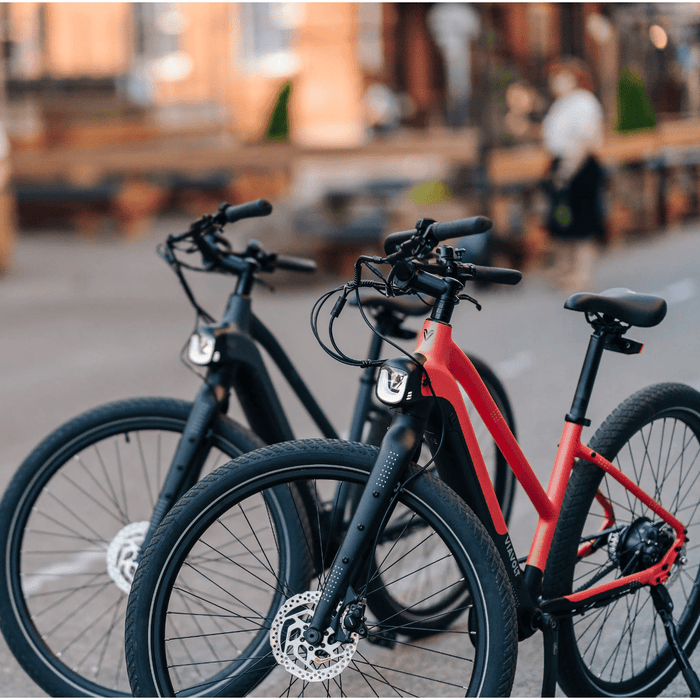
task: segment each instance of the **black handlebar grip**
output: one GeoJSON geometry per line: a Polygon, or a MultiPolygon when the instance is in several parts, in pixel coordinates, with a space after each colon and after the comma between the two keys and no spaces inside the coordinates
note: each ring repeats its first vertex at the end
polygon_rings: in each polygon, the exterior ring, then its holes
{"type": "Polygon", "coordinates": [[[249,202],[239,205],[229,206],[223,211],[227,222],[232,223],[247,218],[267,216],[272,212],[272,205],[266,199],[260,199],[249,202]]]}
{"type": "Polygon", "coordinates": [[[430,231],[438,241],[442,241],[453,238],[458,238],[483,233],[491,229],[493,225],[491,220],[483,216],[476,216],[474,217],[441,223],[432,224],[430,231]]]}
{"type": "Polygon", "coordinates": [[[277,255],[275,261],[275,266],[279,269],[287,270],[304,273],[314,273],[317,269],[317,265],[314,260],[289,256],[277,255]]]}
{"type": "Polygon", "coordinates": [[[490,267],[475,265],[470,265],[473,271],[473,279],[483,282],[487,282],[510,285],[516,285],[522,280],[522,274],[520,271],[511,269],[490,267]]]}
{"type": "Polygon", "coordinates": [[[409,239],[417,233],[416,229],[404,231],[395,232],[386,237],[384,244],[384,249],[386,256],[394,253],[403,242],[409,239]]]}

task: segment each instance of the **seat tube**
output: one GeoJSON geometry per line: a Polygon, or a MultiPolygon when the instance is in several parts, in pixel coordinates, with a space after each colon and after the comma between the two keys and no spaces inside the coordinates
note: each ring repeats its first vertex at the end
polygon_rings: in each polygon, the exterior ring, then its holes
{"type": "Polygon", "coordinates": [[[569,422],[581,425],[590,425],[590,421],[586,417],[586,413],[599,367],[606,340],[605,334],[597,331],[591,335],[583,365],[570,411],[564,419],[569,422]]]}

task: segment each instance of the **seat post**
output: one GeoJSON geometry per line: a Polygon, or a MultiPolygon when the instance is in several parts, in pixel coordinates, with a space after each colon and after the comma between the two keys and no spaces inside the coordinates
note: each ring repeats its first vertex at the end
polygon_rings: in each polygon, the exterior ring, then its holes
{"type": "Polygon", "coordinates": [[[590,420],[586,418],[586,413],[590,399],[605,345],[607,333],[602,329],[596,329],[590,338],[589,343],[570,412],[565,417],[566,421],[586,426],[590,425],[590,420]]]}

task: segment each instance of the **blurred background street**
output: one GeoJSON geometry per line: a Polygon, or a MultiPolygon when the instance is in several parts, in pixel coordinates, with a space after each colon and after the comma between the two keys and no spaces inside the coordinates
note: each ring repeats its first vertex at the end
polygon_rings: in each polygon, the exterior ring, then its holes
{"type": "MultiPolygon", "coordinates": [[[[0,398],[0,490],[38,441],[65,420],[98,404],[133,396],[193,397],[201,381],[178,360],[195,318],[173,274],[155,254],[155,245],[225,201],[235,204],[264,196],[275,206],[272,216],[231,226],[228,231],[236,249],[255,236],[270,250],[313,257],[321,268],[316,278],[270,280],[278,291],[255,290],[255,311],[279,338],[339,432],[348,430],[358,372],[334,364],[316,345],[307,322],[312,303],[323,291],[348,279],[357,254],[378,252],[384,235],[428,217],[443,221],[484,213],[495,222],[490,235],[462,242],[474,262],[520,268],[525,278],[518,288],[474,290],[484,310],[465,304],[455,316],[455,337],[462,346],[490,363],[510,393],[523,448],[540,478],[546,482],[583,357],[589,331],[581,316],[563,310],[563,300],[576,289],[553,276],[560,252],[551,224],[551,173],[555,153],[543,138],[543,122],[555,103],[554,67],[572,59],[587,78],[577,86],[594,96],[600,111],[601,140],[591,152],[603,173],[597,206],[605,226],[596,235],[587,291],[621,286],[666,297],[670,312],[661,327],[630,334],[647,345],[641,356],[606,355],[590,410],[594,429],[623,398],[644,385],[673,379],[700,388],[697,331],[700,325],[700,4],[652,3],[44,3],[0,3],[0,398]]],[[[21,670],[0,638],[0,696],[34,696],[43,694],[21,670]]],[[[538,696],[541,670],[539,636],[522,645],[515,695],[538,696]]],[[[218,317],[230,290],[230,279],[200,275],[192,279],[204,308],[218,317]]],[[[348,310],[340,321],[339,339],[350,356],[362,357],[370,338],[360,318],[348,310]]],[[[517,552],[524,555],[535,527],[529,503],[517,499],[512,528],[517,552]]],[[[284,386],[279,387],[298,437],[317,435],[284,386]]],[[[688,695],[684,683],[675,682],[668,695],[688,695]]]]}
{"type": "MultiPolygon", "coordinates": [[[[358,248],[375,247],[385,231],[409,228],[420,215],[442,220],[485,213],[496,222],[486,248],[477,252],[525,268],[541,269],[553,256],[543,184],[554,155],[542,141],[542,123],[558,93],[551,80],[561,61],[576,61],[579,87],[594,95],[601,110],[601,140],[596,151],[606,177],[600,205],[607,224],[598,241],[607,248],[696,216],[699,212],[700,114],[700,13],[696,4],[402,3],[58,3],[0,3],[0,119],[7,133],[9,151],[0,137],[0,180],[5,188],[0,210],[0,267],[9,268],[18,227],[68,225],[80,236],[144,237],[158,214],[175,211],[198,215],[225,200],[234,203],[265,196],[286,214],[266,223],[266,234],[302,252],[313,253],[327,269],[348,266],[358,248]]],[[[564,140],[576,147],[576,132],[564,140]]]]}

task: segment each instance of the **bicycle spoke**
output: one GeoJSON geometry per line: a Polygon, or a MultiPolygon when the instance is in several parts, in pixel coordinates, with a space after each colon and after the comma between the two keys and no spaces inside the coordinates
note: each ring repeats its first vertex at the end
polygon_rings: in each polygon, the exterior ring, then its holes
{"type": "Polygon", "coordinates": [[[155,498],[153,492],[144,454],[141,440],[140,433],[136,431],[136,441],[141,461],[142,470],[150,504],[152,508],[155,506],[155,498]]]}
{"type": "MultiPolygon", "coordinates": [[[[115,455],[118,469],[118,473],[121,489],[124,507],[124,510],[128,523],[131,519],[128,512],[128,500],[126,494],[126,490],[124,477],[124,473],[119,446],[118,438],[115,438],[114,443],[115,455]]],[[[129,442],[129,437],[128,433],[124,433],[124,438],[127,443],[129,442]]]]}
{"type": "MultiPolygon", "coordinates": [[[[96,454],[109,489],[111,496],[110,500],[114,502],[122,518],[124,523],[128,522],[128,518],[125,501],[120,502],[109,475],[105,462],[99,449],[99,445],[97,444],[92,446],[96,454]]],[[[80,459],[77,455],[75,459],[80,459]]]]}
{"type": "MultiPolygon", "coordinates": [[[[80,457],[80,455],[76,455],[75,459],[79,464],[85,476],[93,482],[98,490],[105,496],[107,500],[116,510],[118,514],[117,520],[122,524],[126,524],[126,520],[125,515],[120,506],[113,492],[109,493],[99,482],[94,475],[92,470],[88,468],[80,457]]],[[[74,480],[69,478],[63,470],[58,474],[74,486],[76,486],[74,480]]],[[[105,508],[104,504],[98,503],[101,507],[105,508]]],[[[114,516],[110,511],[110,515],[114,516]]]]}

